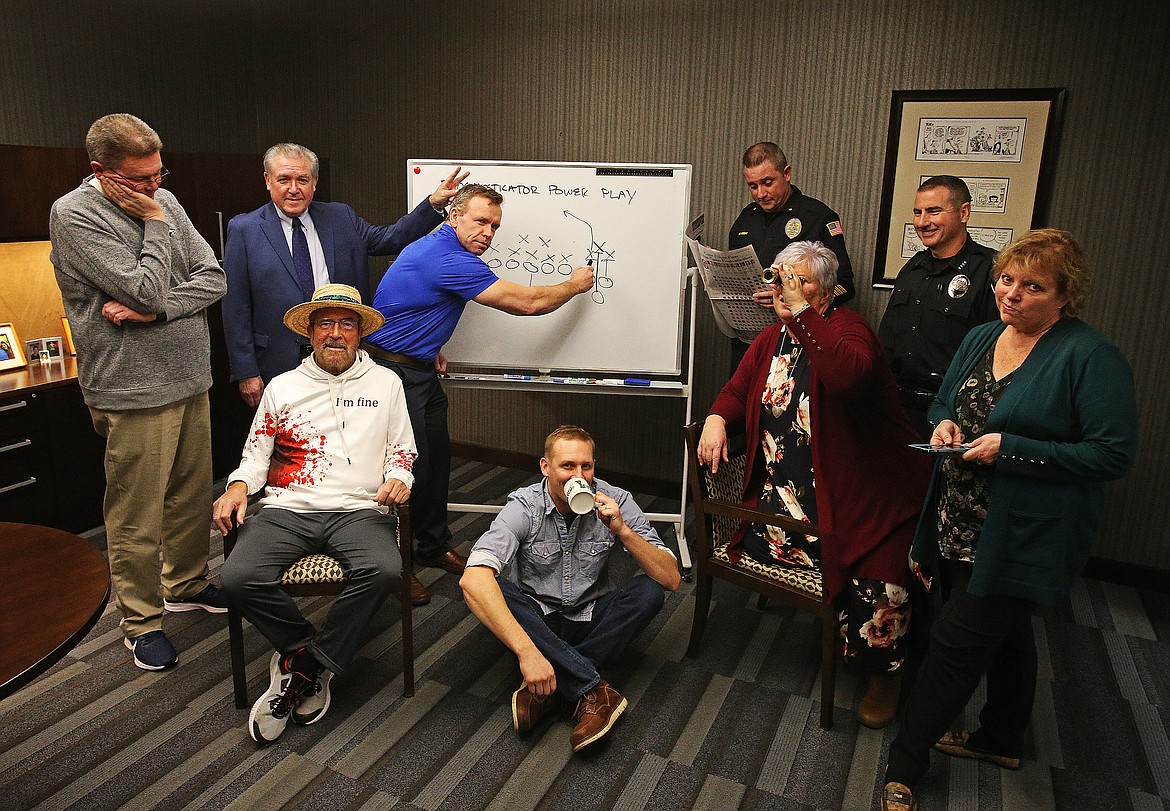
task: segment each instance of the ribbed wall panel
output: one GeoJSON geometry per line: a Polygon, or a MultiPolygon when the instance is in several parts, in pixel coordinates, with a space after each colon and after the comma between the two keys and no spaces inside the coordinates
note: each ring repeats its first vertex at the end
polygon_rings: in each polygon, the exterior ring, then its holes
{"type": "MultiPolygon", "coordinates": [[[[707,214],[707,241],[723,247],[729,224],[747,200],[737,165],[742,149],[758,139],[776,139],[790,153],[796,184],[841,212],[860,290],[854,306],[876,324],[888,294],[870,288],[890,94],[893,89],[1064,86],[1069,92],[1050,222],[1079,234],[1098,272],[1086,319],[1108,333],[1132,361],[1143,408],[1143,448],[1133,474],[1110,490],[1108,518],[1097,552],[1113,559],[1170,569],[1170,546],[1166,542],[1170,433],[1160,419],[1170,395],[1170,336],[1165,322],[1170,286],[1159,249],[1170,170],[1164,131],[1170,121],[1170,5],[1156,2],[876,2],[633,0],[514,0],[506,3],[296,2],[103,3],[101,20],[84,18],[73,3],[9,0],[1,14],[0,142],[74,146],[94,116],[127,108],[151,121],[174,150],[262,150],[275,140],[300,139],[331,159],[333,194],[376,222],[404,212],[405,162],[410,157],[670,162],[693,164],[692,212],[707,214]]],[[[600,435],[602,464],[645,475],[678,475],[680,408],[677,403],[453,391],[452,426],[456,439],[532,452],[553,423],[572,418],[600,435]]],[[[717,333],[704,302],[698,328],[697,407],[701,415],[726,377],[727,340],[717,333]]]]}

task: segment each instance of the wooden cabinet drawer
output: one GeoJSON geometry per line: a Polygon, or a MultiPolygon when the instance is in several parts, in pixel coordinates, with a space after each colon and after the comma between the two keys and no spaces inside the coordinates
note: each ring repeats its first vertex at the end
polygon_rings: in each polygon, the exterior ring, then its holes
{"type": "Polygon", "coordinates": [[[0,399],[0,440],[45,429],[46,425],[46,414],[43,398],[37,394],[25,394],[0,399]]]}
{"type": "Polygon", "coordinates": [[[0,493],[8,492],[30,486],[28,480],[33,479],[38,483],[47,483],[52,470],[48,442],[44,431],[40,431],[33,434],[0,439],[0,493]]]}
{"type": "Polygon", "coordinates": [[[49,517],[51,492],[51,463],[47,438],[44,430],[33,433],[0,439],[0,514],[3,520],[28,523],[45,523],[49,517]]]}
{"type": "Polygon", "coordinates": [[[4,521],[45,525],[49,525],[50,511],[48,502],[49,486],[44,480],[38,479],[33,483],[29,483],[27,478],[12,484],[0,485],[0,514],[4,521]]]}

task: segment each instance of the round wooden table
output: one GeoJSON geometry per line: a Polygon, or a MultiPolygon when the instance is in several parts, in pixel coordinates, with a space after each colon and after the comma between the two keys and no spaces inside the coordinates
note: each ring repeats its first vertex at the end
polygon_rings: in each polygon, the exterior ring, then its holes
{"type": "Polygon", "coordinates": [[[101,616],[110,593],[110,578],[106,558],[86,540],[67,532],[42,526],[0,522],[0,699],[10,695],[50,668],[84,638],[101,616]]]}

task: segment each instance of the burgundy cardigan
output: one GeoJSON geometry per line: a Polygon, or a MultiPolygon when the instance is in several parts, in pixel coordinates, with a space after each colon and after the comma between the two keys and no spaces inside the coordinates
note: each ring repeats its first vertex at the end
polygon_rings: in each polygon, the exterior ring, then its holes
{"type": "MultiPolygon", "coordinates": [[[[790,334],[803,344],[810,366],[811,442],[824,580],[827,593],[834,599],[851,579],[860,577],[904,584],[908,553],[927,485],[930,466],[928,455],[907,446],[920,440],[902,408],[877,335],[863,318],[849,309],[834,309],[826,317],[809,307],[789,323],[790,334]]],[[[730,427],[743,424],[748,439],[744,488],[744,505],[755,507],[762,489],[764,472],[760,450],[760,417],[762,392],[781,332],[780,323],[764,330],[749,347],[736,372],[717,397],[709,413],[723,417],[730,427]]],[[[743,528],[730,546],[738,548],[743,528]]]]}

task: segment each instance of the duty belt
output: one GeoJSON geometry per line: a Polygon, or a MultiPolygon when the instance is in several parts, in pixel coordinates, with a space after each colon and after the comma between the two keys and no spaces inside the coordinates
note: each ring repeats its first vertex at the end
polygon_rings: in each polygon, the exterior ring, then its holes
{"type": "Polygon", "coordinates": [[[927,389],[909,386],[898,385],[898,390],[900,401],[904,407],[920,411],[926,411],[934,401],[937,393],[927,389]]]}
{"type": "Polygon", "coordinates": [[[363,343],[362,348],[366,350],[368,354],[375,358],[425,371],[430,371],[434,369],[433,363],[429,363],[409,356],[394,352],[389,351],[368,343],[363,343]]]}

